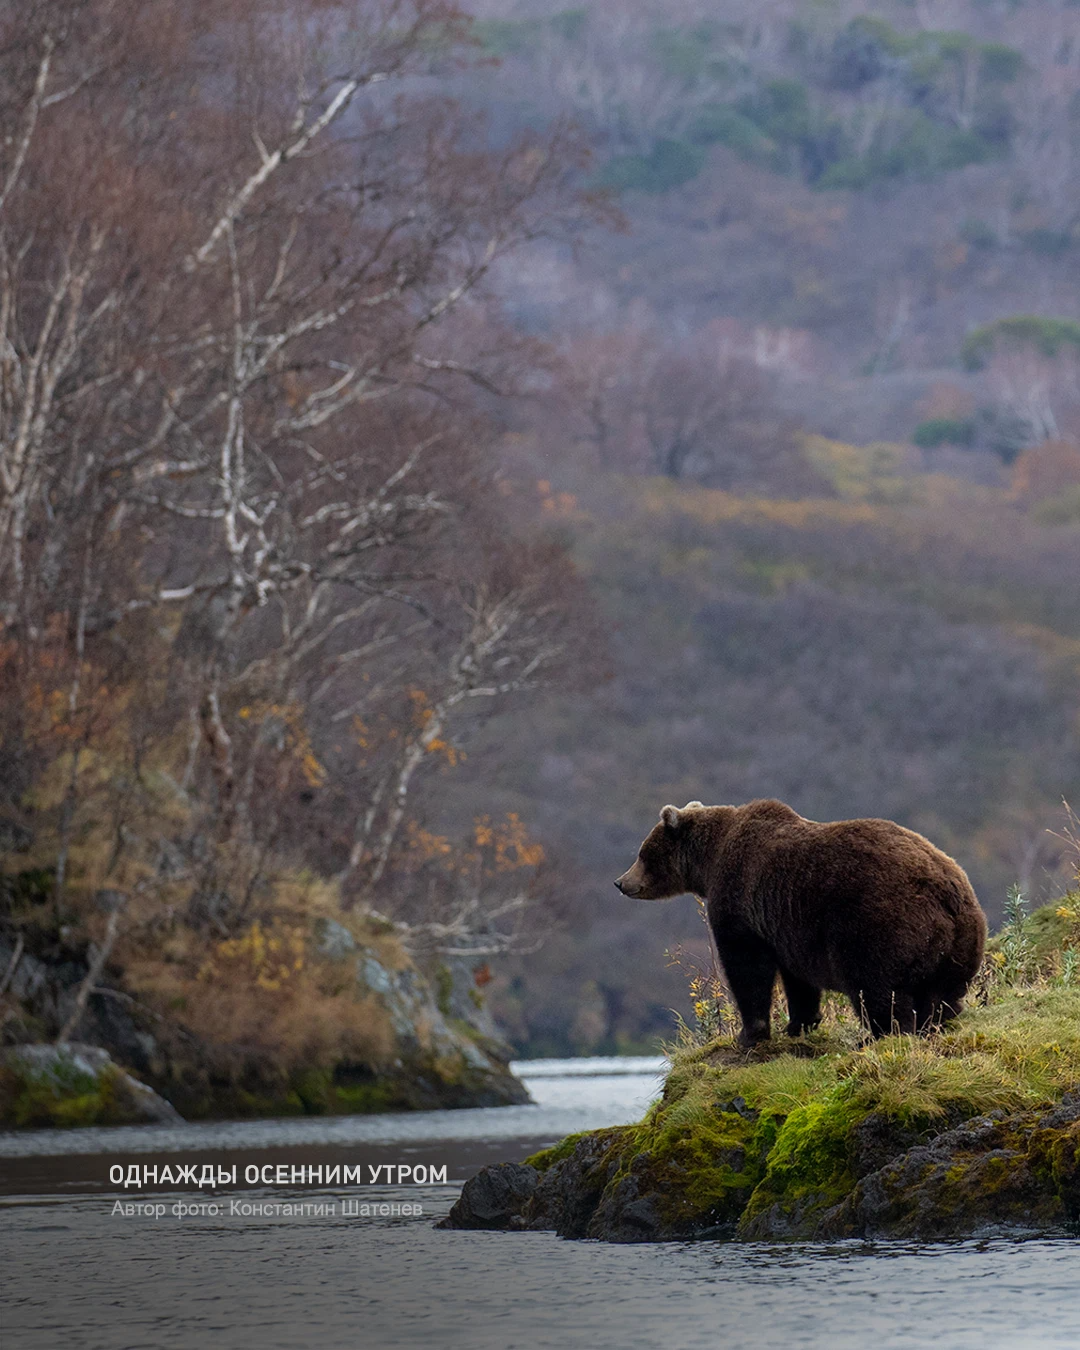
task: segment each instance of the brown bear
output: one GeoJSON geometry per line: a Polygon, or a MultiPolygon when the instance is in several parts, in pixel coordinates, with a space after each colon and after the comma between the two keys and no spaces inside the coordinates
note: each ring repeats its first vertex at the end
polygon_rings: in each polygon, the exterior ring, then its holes
{"type": "Polygon", "coordinates": [[[966,874],[956,862],[917,833],[881,818],[819,823],[804,818],[778,800],[759,800],[740,806],[668,805],[639,849],[637,860],[614,884],[627,897],[658,900],[689,892],[702,898],[728,983],[742,1020],[742,1042],[745,1047],[770,1037],[770,1006],[777,973],[783,982],[789,1011],[788,1035],[799,1036],[819,1023],[822,990],[844,992],[873,1036],[922,1030],[943,1023],[962,1009],[963,997],[982,960],[987,923],[966,874]]]}

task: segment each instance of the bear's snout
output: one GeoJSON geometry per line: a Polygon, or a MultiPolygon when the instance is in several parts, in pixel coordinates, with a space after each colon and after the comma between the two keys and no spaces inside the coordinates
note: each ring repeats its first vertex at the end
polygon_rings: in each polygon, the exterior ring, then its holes
{"type": "Polygon", "coordinates": [[[643,888],[640,878],[633,876],[636,868],[632,868],[613,882],[617,889],[625,896],[629,898],[636,898],[640,896],[643,888]]]}

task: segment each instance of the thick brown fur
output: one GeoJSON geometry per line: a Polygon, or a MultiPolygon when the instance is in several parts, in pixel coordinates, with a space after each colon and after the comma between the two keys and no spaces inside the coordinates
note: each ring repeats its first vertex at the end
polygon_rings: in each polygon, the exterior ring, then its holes
{"type": "Polygon", "coordinates": [[[822,990],[843,992],[873,1036],[921,1031],[941,1024],[961,1011],[964,995],[982,960],[987,920],[962,867],[919,834],[881,818],[824,823],[809,821],[778,800],[758,800],[742,806],[664,806],[660,821],[642,843],[635,863],[615,884],[628,897],[659,900],[687,892],[702,896],[729,987],[742,1019],[744,1046],[769,1038],[772,991],[778,974],[783,982],[789,1010],[788,1034],[797,1036],[818,1025],[822,990]]]}

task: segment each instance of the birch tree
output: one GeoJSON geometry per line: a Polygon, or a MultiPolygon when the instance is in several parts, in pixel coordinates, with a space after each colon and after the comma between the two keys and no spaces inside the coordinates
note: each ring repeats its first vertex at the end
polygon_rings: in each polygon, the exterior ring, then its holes
{"type": "Polygon", "coordinates": [[[387,782],[347,814],[350,851],[366,858],[372,886],[386,873],[422,756],[463,707],[531,690],[562,644],[534,635],[555,613],[543,575],[492,588],[482,549],[464,535],[473,501],[492,491],[491,432],[473,394],[496,394],[515,344],[502,330],[485,283],[491,269],[532,239],[571,228],[591,209],[572,183],[584,160],[576,137],[561,127],[490,149],[482,122],[429,91],[432,63],[469,58],[466,21],[444,0],[367,0],[355,7],[270,0],[190,1],[161,18],[127,0],[21,6],[0,0],[0,131],[0,621],[15,639],[29,680],[47,643],[66,673],[61,718],[68,786],[60,813],[57,898],[95,724],[88,682],[103,643],[132,680],[148,659],[169,702],[156,710],[159,741],[187,727],[179,789],[200,806],[199,829],[219,845],[266,851],[283,822],[255,801],[300,779],[319,787],[337,765],[335,714],[357,703],[366,676],[393,663],[395,691],[433,669],[431,726],[402,736],[387,782]]]}

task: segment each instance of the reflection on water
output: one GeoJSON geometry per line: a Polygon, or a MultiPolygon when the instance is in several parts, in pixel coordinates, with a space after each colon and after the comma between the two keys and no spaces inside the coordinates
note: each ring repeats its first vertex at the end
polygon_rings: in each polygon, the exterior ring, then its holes
{"type": "Polygon", "coordinates": [[[443,1140],[557,1139],[574,1132],[628,1123],[638,1119],[658,1091],[666,1061],[660,1056],[621,1059],[522,1061],[511,1066],[525,1081],[535,1105],[358,1116],[304,1116],[281,1119],[0,1133],[0,1157],[56,1156],[78,1154],[155,1154],[250,1149],[389,1144],[443,1140]]]}
{"type": "MultiPolygon", "coordinates": [[[[132,1350],[319,1346],[319,1350],[557,1350],[581,1346],[594,1350],[799,1350],[927,1350],[1074,1350],[1080,1343],[1080,1242],[1013,1242],[1003,1240],[922,1246],[852,1243],[823,1246],[742,1245],[716,1242],[633,1247],[563,1242],[550,1234],[443,1233],[431,1225],[456,1198],[456,1187],[362,1187],[349,1193],[370,1205],[419,1205],[422,1216],[344,1214],[345,1192],[246,1189],[233,1196],[169,1196],[162,1218],[114,1214],[115,1194],[21,1195],[0,1203],[0,1255],[3,1343],[24,1350],[132,1350]],[[333,1214],[271,1217],[229,1213],[230,1198],[246,1202],[308,1201],[333,1206],[333,1214]],[[174,1216],[170,1206],[191,1201],[217,1203],[220,1213],[174,1216]]],[[[529,1077],[537,1107],[435,1114],[442,1123],[398,1116],[365,1121],[289,1121],[201,1127],[217,1156],[237,1148],[253,1156],[331,1157],[325,1135],[306,1145],[290,1129],[411,1122],[429,1133],[381,1140],[387,1156],[520,1157],[516,1122],[522,1112],[545,1121],[637,1115],[656,1087],[656,1074],[583,1074],[539,1071],[529,1077]],[[487,1116],[486,1133],[461,1136],[459,1119],[487,1116]]],[[[8,1159],[15,1169],[96,1168],[86,1149],[50,1160],[42,1151],[54,1134],[24,1137],[24,1157],[8,1159]]],[[[114,1140],[138,1131],[97,1132],[92,1152],[123,1155],[114,1140]]],[[[149,1151],[166,1152],[179,1131],[145,1129],[159,1142],[149,1151]]],[[[344,1144],[376,1145],[355,1135],[344,1144]]]]}
{"type": "Polygon", "coordinates": [[[563,1242],[551,1235],[441,1232],[431,1226],[454,1198],[432,1187],[405,1192],[370,1188],[365,1200],[419,1202],[423,1217],[301,1219],[167,1217],[159,1221],[110,1215],[111,1197],[0,1206],[6,1330],[18,1350],[141,1350],[156,1347],[282,1350],[314,1346],[325,1350],[563,1350],[577,1346],[595,1350],[799,1350],[928,1350],[1074,1350],[1080,1342],[1080,1255],[1074,1242],[996,1242],[927,1247],[856,1244],[812,1248],[750,1247],[715,1242],[633,1247],[563,1242]]]}

